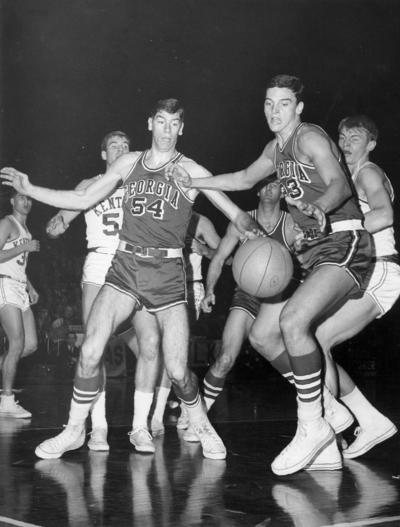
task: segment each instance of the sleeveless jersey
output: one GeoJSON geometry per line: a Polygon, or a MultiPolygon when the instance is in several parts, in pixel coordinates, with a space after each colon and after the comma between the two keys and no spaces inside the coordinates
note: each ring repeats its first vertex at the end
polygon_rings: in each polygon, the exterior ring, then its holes
{"type": "MultiPolygon", "coordinates": [[[[297,159],[295,151],[295,145],[298,134],[300,130],[306,123],[300,123],[287,140],[282,149],[276,143],[275,152],[275,165],[277,172],[284,194],[296,200],[300,199],[313,204],[326,190],[327,186],[320,176],[315,166],[311,164],[302,163],[297,159]]],[[[362,215],[354,195],[337,208],[326,215],[327,222],[332,223],[345,220],[354,219],[362,219],[362,215]]],[[[309,217],[302,213],[294,206],[288,205],[289,210],[295,222],[303,229],[314,228],[318,228],[317,222],[314,218],[309,217]]],[[[313,125],[323,132],[328,137],[325,131],[320,127],[313,125]]],[[[338,160],[343,167],[343,161],[339,155],[338,160]]],[[[344,173],[347,173],[344,167],[344,173]]]]}
{"type": "MultiPolygon", "coordinates": [[[[18,281],[27,282],[26,269],[29,252],[24,252],[3,263],[0,263],[0,274],[2,274],[13,278],[18,281]]],[[[20,223],[13,215],[9,215],[8,218],[15,223],[19,232],[17,238],[11,240],[7,240],[2,250],[7,250],[12,249],[25,243],[30,241],[32,237],[28,230],[23,226],[20,223]]]]}
{"type": "MultiPolygon", "coordinates": [[[[86,232],[87,246],[89,249],[94,248],[99,248],[104,252],[112,254],[116,251],[119,241],[119,234],[122,224],[122,207],[125,188],[121,186],[117,188],[114,192],[91,208],[85,212],[86,232]]],[[[98,175],[95,179],[99,179],[103,175],[98,175]]]]}
{"type": "Polygon", "coordinates": [[[283,245],[291,252],[291,249],[287,241],[285,233],[285,228],[288,215],[285,211],[281,211],[280,216],[276,224],[272,230],[268,232],[262,225],[258,220],[257,215],[257,209],[249,212],[250,216],[254,219],[265,233],[270,237],[277,241],[283,245]]]}
{"type": "Polygon", "coordinates": [[[190,220],[185,239],[185,248],[184,252],[186,268],[186,273],[187,281],[195,281],[202,280],[202,256],[196,253],[191,250],[191,244],[196,235],[196,231],[199,219],[199,217],[194,211],[190,220]]]}
{"type": "MultiPolygon", "coordinates": [[[[395,243],[394,231],[393,227],[388,227],[372,235],[374,241],[375,257],[385,256],[397,254],[395,243]]],[[[359,196],[358,198],[362,213],[365,214],[371,210],[367,200],[363,199],[359,196]]],[[[367,161],[356,170],[352,177],[353,182],[355,183],[359,173],[362,169],[368,165],[376,165],[370,161],[367,161]]],[[[394,191],[391,182],[385,173],[384,175],[389,186],[389,193],[391,201],[394,202],[394,191]]]]}
{"type": "Polygon", "coordinates": [[[176,163],[182,158],[182,154],[177,153],[172,159],[159,168],[154,169],[147,166],[145,162],[146,150],[138,158],[125,180],[125,196],[123,206],[123,222],[120,234],[120,239],[134,245],[145,247],[168,248],[183,248],[185,244],[185,236],[192,212],[193,201],[188,198],[176,182],[165,178],[165,168],[171,163],[176,163]]]}

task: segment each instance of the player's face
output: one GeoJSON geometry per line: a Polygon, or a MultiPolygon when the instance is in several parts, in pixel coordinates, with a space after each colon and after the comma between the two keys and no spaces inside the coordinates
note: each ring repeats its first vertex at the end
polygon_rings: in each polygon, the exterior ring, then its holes
{"type": "Polygon", "coordinates": [[[375,147],[375,141],[371,141],[368,132],[362,128],[343,128],[340,130],[338,143],[345,157],[346,163],[349,165],[354,165],[367,156],[371,150],[375,147]]]}
{"type": "Polygon", "coordinates": [[[182,135],[183,127],[183,123],[179,113],[171,114],[161,109],[153,118],[149,118],[148,124],[153,136],[153,144],[155,144],[160,151],[168,151],[174,149],[179,135],[182,135]]]}
{"type": "Polygon", "coordinates": [[[299,121],[299,117],[303,109],[303,102],[298,103],[295,94],[290,89],[274,87],[267,89],[264,104],[264,111],[267,121],[269,127],[272,132],[279,134],[290,128],[299,121]]]}
{"type": "Polygon", "coordinates": [[[108,139],[106,149],[104,152],[103,158],[108,166],[110,165],[118,158],[122,155],[129,152],[129,144],[126,138],[118,136],[113,136],[108,139]]]}
{"type": "Polygon", "coordinates": [[[28,215],[31,210],[32,206],[32,200],[30,197],[17,193],[11,200],[12,205],[14,210],[25,216],[28,215]]]}
{"type": "Polygon", "coordinates": [[[281,186],[279,182],[280,181],[274,181],[263,187],[260,192],[260,200],[275,203],[279,202],[281,198],[281,186]]]}

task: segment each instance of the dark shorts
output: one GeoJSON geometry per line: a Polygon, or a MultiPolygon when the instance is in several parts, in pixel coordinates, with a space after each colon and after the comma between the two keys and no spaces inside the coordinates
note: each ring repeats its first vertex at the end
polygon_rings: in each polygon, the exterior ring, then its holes
{"type": "Polygon", "coordinates": [[[237,309],[242,310],[246,312],[254,319],[257,317],[261,303],[261,301],[255,297],[244,292],[244,291],[237,287],[234,292],[230,308],[230,310],[237,309]]]}
{"type": "Polygon", "coordinates": [[[296,255],[303,269],[309,272],[318,267],[324,265],[334,265],[344,268],[353,279],[358,288],[362,290],[367,287],[370,274],[372,255],[372,239],[369,233],[364,230],[350,230],[333,233],[306,243],[298,254],[296,255]]]}
{"type": "Polygon", "coordinates": [[[105,283],[121,292],[130,296],[150,312],[155,312],[178,304],[187,303],[186,278],[183,257],[176,258],[140,257],[120,251],[117,251],[105,279],[105,283]]]}

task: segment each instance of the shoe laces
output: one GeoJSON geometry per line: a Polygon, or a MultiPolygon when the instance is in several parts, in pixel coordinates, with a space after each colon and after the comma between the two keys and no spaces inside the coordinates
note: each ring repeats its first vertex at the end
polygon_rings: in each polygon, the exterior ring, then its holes
{"type": "Polygon", "coordinates": [[[67,425],[63,425],[64,430],[57,435],[47,440],[46,443],[49,444],[54,447],[58,448],[64,446],[64,443],[69,441],[73,439],[76,441],[77,437],[73,438],[75,430],[72,427],[67,425]]]}
{"type": "Polygon", "coordinates": [[[193,426],[193,430],[201,439],[202,444],[207,448],[209,447],[218,446],[222,443],[222,441],[217,434],[210,424],[206,421],[207,422],[201,423],[197,426],[193,426]]]}

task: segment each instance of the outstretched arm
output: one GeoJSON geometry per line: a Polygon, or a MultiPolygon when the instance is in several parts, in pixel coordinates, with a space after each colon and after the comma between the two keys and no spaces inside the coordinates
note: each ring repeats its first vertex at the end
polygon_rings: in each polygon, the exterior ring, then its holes
{"type": "Polygon", "coordinates": [[[57,190],[36,186],[31,184],[27,175],[13,168],[8,167],[2,168],[0,174],[3,179],[3,184],[14,187],[19,192],[29,196],[36,200],[55,207],[72,210],[86,210],[97,203],[111,193],[117,185],[121,179],[124,180],[131,166],[137,158],[138,153],[128,153],[115,161],[109,168],[103,177],[98,179],[91,185],[85,189],[79,190],[57,190]]]}
{"type": "Polygon", "coordinates": [[[175,179],[183,186],[192,188],[228,191],[246,190],[251,188],[258,182],[275,171],[273,149],[276,141],[272,141],[266,147],[258,159],[245,169],[231,173],[222,174],[212,177],[210,173],[196,178],[187,168],[183,163],[170,165],[166,171],[166,175],[175,179]]]}
{"type": "MultiPolygon", "coordinates": [[[[72,221],[80,215],[81,211],[62,209],[47,222],[46,228],[46,232],[50,238],[56,238],[65,233],[69,226],[72,221]]],[[[89,186],[96,180],[94,177],[90,179],[86,179],[80,182],[75,188],[75,190],[80,190],[85,189],[89,186]]]]}
{"type": "MultiPolygon", "coordinates": [[[[219,191],[207,189],[202,189],[202,191],[207,198],[220,210],[224,213],[230,221],[232,221],[241,234],[249,238],[253,238],[260,233],[256,222],[245,212],[240,209],[233,201],[229,199],[227,195],[219,191]]],[[[196,180],[199,178],[207,178],[211,176],[208,170],[187,158],[182,161],[182,164],[185,169],[191,176],[192,180],[196,180]]],[[[195,189],[191,189],[187,192],[194,198],[197,193],[195,189]]]]}
{"type": "Polygon", "coordinates": [[[198,220],[195,233],[195,237],[193,240],[191,247],[193,251],[197,253],[210,259],[212,258],[219,244],[221,239],[216,230],[212,222],[205,216],[198,214],[198,220]]]}
{"type": "Polygon", "coordinates": [[[214,290],[222,271],[223,266],[228,257],[231,255],[240,238],[240,234],[231,222],[228,226],[226,234],[222,239],[215,254],[214,255],[210,263],[208,270],[206,282],[206,290],[204,299],[202,301],[202,308],[204,312],[211,312],[212,308],[212,305],[215,305],[215,297],[214,290]]]}

